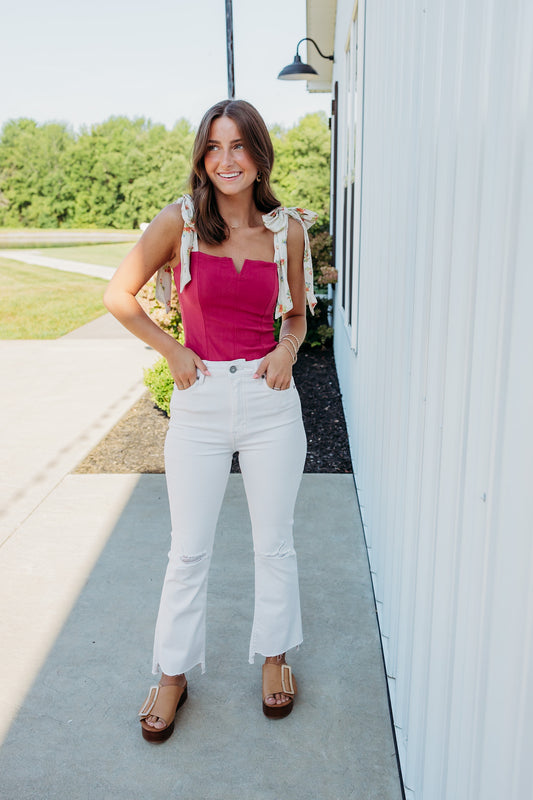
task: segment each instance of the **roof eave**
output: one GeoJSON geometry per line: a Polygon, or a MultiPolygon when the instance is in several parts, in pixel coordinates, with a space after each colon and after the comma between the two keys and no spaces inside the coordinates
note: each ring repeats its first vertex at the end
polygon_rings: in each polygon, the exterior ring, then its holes
{"type": "MultiPolygon", "coordinates": [[[[306,36],[314,39],[322,52],[326,55],[333,54],[334,50],[336,10],[337,0],[306,0],[306,25],[307,31],[306,36]]],[[[307,81],[307,88],[309,92],[331,92],[333,72],[333,62],[321,57],[312,44],[308,42],[306,62],[312,66],[318,73],[316,79],[307,81]]]]}

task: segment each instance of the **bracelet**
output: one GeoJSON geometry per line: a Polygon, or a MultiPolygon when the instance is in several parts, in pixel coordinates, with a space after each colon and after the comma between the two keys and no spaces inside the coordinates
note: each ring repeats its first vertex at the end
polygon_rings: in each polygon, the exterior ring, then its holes
{"type": "Polygon", "coordinates": [[[288,351],[293,359],[293,364],[296,363],[297,357],[293,355],[292,351],[287,346],[283,341],[279,341],[277,347],[282,346],[288,351]]]}
{"type": "Polygon", "coordinates": [[[297,352],[298,352],[292,340],[288,339],[287,340],[285,336],[279,341],[285,344],[285,346],[289,345],[292,349],[293,352],[293,356],[296,360],[297,356],[297,352]]]}
{"type": "Polygon", "coordinates": [[[291,333],[288,333],[284,334],[283,338],[290,337],[294,338],[296,341],[296,345],[297,349],[299,349],[301,345],[301,343],[297,336],[295,334],[291,333]]]}

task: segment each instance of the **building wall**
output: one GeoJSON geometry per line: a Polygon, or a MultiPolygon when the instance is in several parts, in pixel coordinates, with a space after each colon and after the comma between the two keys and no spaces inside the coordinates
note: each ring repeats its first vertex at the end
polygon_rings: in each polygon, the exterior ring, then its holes
{"type": "Polygon", "coordinates": [[[533,543],[533,7],[529,0],[446,0],[360,0],[358,10],[351,0],[337,1],[334,80],[339,82],[336,259],[341,278],[335,292],[335,353],[347,420],[354,468],[374,584],[406,796],[426,800],[523,800],[532,795],[533,777],[533,543]]]}

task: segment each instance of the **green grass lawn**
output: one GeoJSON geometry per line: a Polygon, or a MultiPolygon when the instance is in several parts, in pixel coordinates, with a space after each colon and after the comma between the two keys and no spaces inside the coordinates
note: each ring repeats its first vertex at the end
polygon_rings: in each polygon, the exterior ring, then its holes
{"type": "Polygon", "coordinates": [[[132,248],[134,243],[117,243],[86,245],[75,245],[58,247],[52,246],[46,248],[45,255],[54,258],[78,261],[100,265],[114,267],[118,267],[122,260],[132,248]]]}
{"type": "Polygon", "coordinates": [[[104,280],[20,263],[0,258],[0,339],[49,339],[59,337],[98,317],[106,311],[102,303],[103,294],[108,282],[104,280]]]}

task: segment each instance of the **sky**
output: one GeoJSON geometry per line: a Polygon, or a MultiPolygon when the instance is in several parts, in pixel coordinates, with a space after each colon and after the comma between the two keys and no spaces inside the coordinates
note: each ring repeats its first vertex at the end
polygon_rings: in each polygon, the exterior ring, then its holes
{"type": "MultiPolygon", "coordinates": [[[[112,116],[144,117],[169,128],[182,117],[196,126],[207,108],[227,95],[225,0],[92,0],[81,3],[77,0],[5,0],[1,16],[0,71],[0,126],[10,119],[29,117],[40,123],[51,121],[67,123],[77,132],[82,126],[102,122],[112,116]]],[[[298,40],[305,36],[305,0],[233,0],[235,79],[236,97],[253,102],[268,123],[291,126],[307,113],[322,110],[329,114],[332,97],[327,93],[308,93],[305,81],[279,81],[276,74],[293,60],[298,40]]],[[[305,62],[305,46],[299,52],[305,62]]]]}

